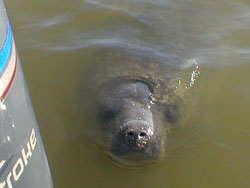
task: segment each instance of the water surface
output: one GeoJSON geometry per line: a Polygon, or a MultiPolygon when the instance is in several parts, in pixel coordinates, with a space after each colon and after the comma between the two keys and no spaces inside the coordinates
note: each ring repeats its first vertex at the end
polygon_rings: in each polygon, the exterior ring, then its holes
{"type": "MultiPolygon", "coordinates": [[[[192,0],[183,1],[179,0],[131,0],[127,1],[117,0],[88,0],[66,1],[59,0],[49,1],[13,0],[5,2],[7,7],[19,53],[22,63],[47,153],[56,188],[65,187],[79,188],[84,187],[180,187],[201,188],[220,187],[231,188],[238,187],[250,187],[250,126],[249,112],[250,100],[249,74],[250,70],[250,1],[242,0],[235,1],[231,0],[206,1],[192,0]],[[96,61],[101,66],[107,52],[106,62],[111,56],[114,60],[118,50],[131,55],[160,62],[180,70],[176,86],[189,93],[186,99],[188,114],[182,126],[170,137],[166,156],[155,164],[143,167],[133,168],[121,165],[108,157],[103,150],[105,146],[94,141],[101,139],[102,134],[86,128],[98,126],[94,123],[91,111],[85,110],[84,105],[88,105],[88,99],[81,97],[81,89],[83,84],[89,78],[85,73],[91,62],[96,61]],[[192,75],[193,71],[197,75],[194,82],[192,75]]],[[[124,55],[119,61],[126,61],[124,55]]]]}

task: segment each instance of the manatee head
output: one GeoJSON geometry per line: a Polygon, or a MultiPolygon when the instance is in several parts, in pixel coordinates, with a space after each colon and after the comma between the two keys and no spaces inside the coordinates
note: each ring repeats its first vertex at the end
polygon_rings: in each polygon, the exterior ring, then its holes
{"type": "Polygon", "coordinates": [[[151,87],[146,83],[135,80],[114,83],[100,94],[99,98],[100,110],[99,117],[101,123],[110,136],[110,151],[112,154],[122,158],[135,161],[139,161],[151,159],[157,159],[162,153],[166,139],[167,129],[167,122],[164,114],[164,110],[156,104],[153,103],[151,98],[153,91],[151,87]]]}
{"type": "Polygon", "coordinates": [[[130,101],[128,101],[122,107],[120,112],[116,115],[115,120],[111,123],[114,123],[115,128],[113,132],[112,149],[114,153],[128,157],[132,156],[133,158],[144,159],[152,158],[153,159],[157,158],[159,155],[163,146],[162,144],[163,134],[164,128],[155,124],[154,118],[154,114],[150,108],[130,99],[130,101]]]}

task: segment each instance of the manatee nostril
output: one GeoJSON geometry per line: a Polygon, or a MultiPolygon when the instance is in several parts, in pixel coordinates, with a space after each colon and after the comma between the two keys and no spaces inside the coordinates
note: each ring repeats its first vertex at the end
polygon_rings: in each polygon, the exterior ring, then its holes
{"type": "Polygon", "coordinates": [[[133,145],[136,141],[136,134],[132,131],[127,131],[125,138],[127,140],[125,142],[130,145],[133,145]]]}
{"type": "Polygon", "coordinates": [[[127,134],[129,137],[134,137],[134,133],[132,131],[128,131],[127,134]]]}
{"type": "Polygon", "coordinates": [[[147,136],[148,135],[144,132],[142,132],[138,135],[141,137],[146,138],[147,136]]]}

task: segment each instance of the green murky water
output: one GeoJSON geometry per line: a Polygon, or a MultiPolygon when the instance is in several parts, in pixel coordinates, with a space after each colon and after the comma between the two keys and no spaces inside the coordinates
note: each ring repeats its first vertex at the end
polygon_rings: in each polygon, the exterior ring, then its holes
{"type": "Polygon", "coordinates": [[[12,25],[17,46],[42,134],[56,188],[65,187],[79,188],[84,187],[173,187],[207,188],[216,187],[221,188],[250,187],[250,84],[250,3],[246,0],[235,1],[231,0],[206,1],[192,0],[185,1],[177,0],[131,0],[127,1],[119,0],[103,0],[49,1],[13,0],[5,2],[12,25]],[[83,106],[88,104],[88,99],[84,98],[79,104],[80,92],[89,92],[78,90],[88,78],[84,72],[91,63],[97,59],[102,67],[102,57],[105,57],[105,48],[110,53],[116,54],[116,48],[138,56],[142,56],[181,68],[180,81],[180,86],[189,88],[191,82],[190,94],[187,98],[188,116],[182,126],[172,134],[169,140],[167,153],[164,158],[153,165],[137,168],[124,167],[114,162],[104,153],[100,144],[95,144],[94,140],[101,136],[84,129],[92,125],[91,112],[84,110],[83,106]],[[194,83],[190,80],[192,71],[200,72],[198,78],[194,83]]]}

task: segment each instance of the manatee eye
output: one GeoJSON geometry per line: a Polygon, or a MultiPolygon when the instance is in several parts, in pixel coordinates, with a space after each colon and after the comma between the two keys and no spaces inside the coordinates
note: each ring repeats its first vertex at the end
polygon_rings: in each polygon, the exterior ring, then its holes
{"type": "Polygon", "coordinates": [[[130,131],[126,134],[129,136],[133,137],[134,135],[135,134],[131,131],[130,131]]]}

